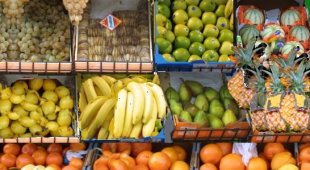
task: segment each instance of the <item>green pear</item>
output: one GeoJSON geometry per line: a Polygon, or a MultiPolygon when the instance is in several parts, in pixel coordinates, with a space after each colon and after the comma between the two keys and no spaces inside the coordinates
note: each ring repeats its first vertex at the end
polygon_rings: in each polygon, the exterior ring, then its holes
{"type": "Polygon", "coordinates": [[[233,98],[230,93],[228,89],[226,84],[221,87],[219,93],[220,91],[220,97],[223,102],[224,98],[226,98],[233,99],[233,98]]]}
{"type": "Polygon", "coordinates": [[[229,109],[227,110],[226,110],[222,118],[222,120],[225,126],[229,124],[237,121],[237,119],[233,111],[229,109]]]}
{"type": "Polygon", "coordinates": [[[191,100],[192,96],[192,94],[190,90],[185,84],[186,83],[182,83],[180,86],[179,91],[179,95],[182,102],[189,102],[191,100]]]}
{"type": "Polygon", "coordinates": [[[197,95],[202,93],[203,91],[203,87],[201,83],[194,81],[186,80],[185,82],[186,86],[190,89],[193,95],[193,96],[197,96],[197,95]]]}
{"type": "Polygon", "coordinates": [[[209,109],[209,103],[207,99],[204,95],[205,94],[201,94],[197,96],[195,102],[195,106],[201,110],[206,111],[210,110],[209,109]]]}
{"type": "Polygon", "coordinates": [[[214,99],[219,99],[220,98],[218,92],[214,89],[210,87],[206,87],[208,88],[205,88],[204,94],[209,101],[210,101],[214,99]]]}
{"type": "Polygon", "coordinates": [[[220,119],[216,116],[212,115],[208,115],[209,125],[211,128],[215,128],[215,129],[219,128],[223,128],[224,126],[223,122],[220,120],[222,119],[220,119]]]}
{"type": "Polygon", "coordinates": [[[167,88],[167,89],[165,93],[165,97],[166,95],[167,100],[173,99],[177,101],[181,100],[180,99],[178,92],[172,87],[171,87],[167,88]]]}
{"type": "Polygon", "coordinates": [[[198,124],[203,127],[208,127],[208,122],[209,124],[208,119],[206,113],[203,111],[201,110],[197,112],[194,118],[193,122],[198,124]]]}
{"type": "Polygon", "coordinates": [[[177,101],[173,99],[170,99],[169,102],[170,109],[172,113],[176,115],[180,115],[180,114],[183,110],[182,104],[177,101]]]}
{"type": "Polygon", "coordinates": [[[189,112],[185,111],[182,111],[179,117],[180,120],[184,122],[192,122],[192,118],[189,112]]]}
{"type": "Polygon", "coordinates": [[[209,110],[210,114],[211,114],[218,117],[218,118],[222,118],[223,115],[225,110],[224,109],[223,105],[222,104],[218,99],[213,99],[215,100],[212,100],[210,104],[210,108],[209,110]]]}
{"type": "Polygon", "coordinates": [[[233,100],[228,98],[224,98],[223,103],[223,104],[225,108],[226,109],[230,109],[236,116],[239,115],[239,108],[237,103],[233,100]]]}
{"type": "Polygon", "coordinates": [[[185,102],[184,104],[183,102],[183,107],[185,111],[188,111],[191,115],[193,118],[199,110],[195,105],[189,102],[185,102]]]}

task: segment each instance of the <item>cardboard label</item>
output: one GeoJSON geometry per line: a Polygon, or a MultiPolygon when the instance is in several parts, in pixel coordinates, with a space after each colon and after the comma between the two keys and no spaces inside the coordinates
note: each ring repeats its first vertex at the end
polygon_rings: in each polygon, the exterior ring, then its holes
{"type": "Polygon", "coordinates": [[[115,30],[122,22],[121,20],[114,16],[110,14],[109,15],[102,20],[101,20],[100,24],[105,27],[111,31],[115,30]]]}

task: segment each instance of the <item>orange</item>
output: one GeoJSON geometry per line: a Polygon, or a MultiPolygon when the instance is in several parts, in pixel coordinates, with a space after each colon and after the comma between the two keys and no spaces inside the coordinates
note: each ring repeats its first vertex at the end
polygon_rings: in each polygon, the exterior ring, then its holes
{"type": "Polygon", "coordinates": [[[282,145],[284,144],[278,143],[267,143],[264,147],[264,154],[267,160],[271,160],[275,154],[282,152],[286,151],[285,150],[284,146],[282,145]]]}
{"type": "Polygon", "coordinates": [[[16,159],[16,167],[20,169],[25,166],[29,164],[34,164],[34,160],[33,159],[30,155],[26,154],[22,153],[24,154],[20,154],[16,159]]]}
{"type": "Polygon", "coordinates": [[[136,167],[136,163],[135,159],[124,153],[123,152],[120,156],[120,160],[122,160],[125,164],[126,162],[127,167],[130,169],[134,169],[135,165],[136,167]]]}
{"type": "Polygon", "coordinates": [[[265,160],[262,158],[256,157],[251,159],[250,160],[248,164],[247,169],[248,170],[268,170],[267,164],[265,160]]]}
{"type": "Polygon", "coordinates": [[[229,154],[223,157],[220,162],[219,170],[245,170],[245,167],[242,161],[242,157],[238,154],[232,154],[234,153],[230,154],[229,154]]]}
{"type": "Polygon", "coordinates": [[[9,153],[14,155],[16,156],[20,153],[20,149],[21,149],[19,145],[17,144],[5,144],[3,148],[3,152],[5,153],[9,153]]]}
{"type": "Polygon", "coordinates": [[[8,168],[2,163],[0,163],[0,170],[8,170],[8,168]]]}
{"type": "Polygon", "coordinates": [[[143,151],[141,152],[140,152],[136,158],[136,163],[139,164],[148,165],[148,162],[153,153],[150,151],[143,151]]]}
{"type": "Polygon", "coordinates": [[[36,165],[45,165],[46,158],[48,153],[44,150],[40,149],[36,150],[32,155],[32,159],[33,158],[36,165]]]}
{"type": "Polygon", "coordinates": [[[170,169],[171,170],[189,170],[190,168],[188,164],[186,162],[182,161],[175,161],[172,165],[170,169]]]}
{"type": "Polygon", "coordinates": [[[50,144],[47,149],[48,154],[49,153],[54,152],[62,153],[62,145],[61,144],[53,143],[54,144],[50,144]]]}
{"type": "Polygon", "coordinates": [[[71,150],[75,152],[82,151],[86,149],[86,144],[84,143],[72,143],[72,145],[71,143],[69,147],[70,149],[71,150]]]}
{"type": "Polygon", "coordinates": [[[170,159],[172,163],[173,163],[178,160],[178,155],[174,148],[172,147],[167,147],[161,150],[163,151],[160,152],[166,153],[164,154],[168,154],[167,155],[170,159]]]}
{"type": "Polygon", "coordinates": [[[135,166],[134,170],[149,170],[148,166],[143,164],[139,164],[135,166]]]}
{"type": "Polygon", "coordinates": [[[299,152],[305,148],[309,147],[310,145],[310,143],[302,143],[304,144],[299,144],[298,147],[299,152]]]}
{"type": "Polygon", "coordinates": [[[8,168],[15,167],[16,161],[16,156],[12,154],[8,153],[9,154],[3,154],[5,155],[1,156],[1,163],[2,163],[8,168]]]}
{"type": "Polygon", "coordinates": [[[309,170],[310,168],[310,163],[306,162],[307,163],[301,163],[301,169],[299,170],[309,170]]]}
{"type": "Polygon", "coordinates": [[[130,143],[120,142],[122,143],[117,143],[117,152],[122,153],[123,153],[123,152],[128,154],[128,156],[131,152],[131,144],[130,143]]]}
{"type": "Polygon", "coordinates": [[[58,152],[52,152],[48,154],[46,158],[46,164],[48,165],[53,164],[57,165],[61,167],[63,164],[63,158],[62,154],[61,154],[58,152]]]}
{"type": "Polygon", "coordinates": [[[135,157],[141,152],[144,151],[151,151],[152,149],[152,144],[150,143],[132,143],[131,146],[132,155],[135,157]]]}
{"type": "Polygon", "coordinates": [[[121,160],[112,159],[110,160],[109,161],[109,166],[110,170],[132,170],[130,169],[129,169],[127,165],[121,160]]]}
{"type": "Polygon", "coordinates": [[[180,146],[176,145],[174,146],[173,147],[177,153],[178,157],[178,160],[185,161],[186,159],[186,154],[187,156],[185,149],[180,146]]]}
{"type": "Polygon", "coordinates": [[[296,160],[293,158],[291,153],[289,152],[282,152],[275,154],[276,155],[272,158],[271,163],[271,168],[272,170],[276,170],[278,169],[282,166],[286,164],[292,164],[296,165],[296,160]]]}
{"type": "Polygon", "coordinates": [[[223,153],[223,157],[224,156],[228,154],[232,153],[232,143],[217,143],[217,144],[221,149],[223,153]]]}
{"type": "Polygon", "coordinates": [[[150,169],[151,170],[169,170],[170,167],[172,163],[170,159],[165,153],[161,152],[157,152],[155,153],[151,156],[149,160],[148,165],[150,169]]]}
{"type": "Polygon", "coordinates": [[[200,154],[200,159],[201,159],[203,163],[210,163],[215,164],[219,163],[219,162],[223,156],[223,153],[221,149],[218,145],[214,144],[208,144],[206,145],[201,149],[200,154]]]}
{"type": "Polygon", "coordinates": [[[79,170],[79,169],[73,166],[69,165],[66,166],[61,169],[64,170],[79,170]]]}
{"type": "Polygon", "coordinates": [[[61,170],[61,169],[58,165],[52,164],[51,164],[46,167],[50,167],[54,169],[52,170],[61,170]]]}
{"type": "Polygon", "coordinates": [[[26,143],[28,144],[23,145],[22,150],[21,148],[22,153],[26,154],[31,155],[37,150],[37,145],[30,143],[26,143]]]}
{"type": "Polygon", "coordinates": [[[298,157],[300,162],[310,162],[310,147],[305,147],[307,148],[302,149],[300,152],[298,157]]]}
{"type": "Polygon", "coordinates": [[[70,165],[79,169],[82,169],[83,167],[83,163],[84,163],[81,159],[77,158],[72,158],[69,163],[69,165],[70,165]]]}
{"type": "Polygon", "coordinates": [[[210,163],[206,163],[202,165],[199,170],[217,170],[217,167],[214,165],[210,163]]]}
{"type": "Polygon", "coordinates": [[[100,169],[108,168],[108,158],[103,156],[100,157],[100,158],[95,161],[94,165],[93,169],[94,167],[94,170],[102,170],[100,169]]]}

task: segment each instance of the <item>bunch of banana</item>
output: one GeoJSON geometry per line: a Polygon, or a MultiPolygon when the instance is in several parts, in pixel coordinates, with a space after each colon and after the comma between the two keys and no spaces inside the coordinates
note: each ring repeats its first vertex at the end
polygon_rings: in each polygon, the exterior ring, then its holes
{"type": "Polygon", "coordinates": [[[234,0],[228,0],[225,7],[224,14],[226,18],[229,18],[230,16],[230,29],[234,28],[233,27],[232,24],[233,26],[233,21],[234,17],[233,16],[234,4],[234,0]]]}
{"type": "Polygon", "coordinates": [[[95,76],[84,80],[80,89],[79,96],[79,107],[81,114],[79,120],[79,125],[82,131],[82,139],[89,139],[93,138],[102,139],[131,138],[147,137],[157,135],[158,131],[161,127],[161,120],[165,117],[167,105],[163,91],[159,85],[159,78],[156,74],[153,79],[139,75],[127,76],[118,75],[121,79],[116,79],[113,77],[104,75],[102,76],[95,76]]]}

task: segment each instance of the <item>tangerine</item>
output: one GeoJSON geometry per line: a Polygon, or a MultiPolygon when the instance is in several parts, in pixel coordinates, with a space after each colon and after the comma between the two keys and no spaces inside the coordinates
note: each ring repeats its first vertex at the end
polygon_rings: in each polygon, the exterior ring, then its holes
{"type": "Polygon", "coordinates": [[[47,165],[54,164],[59,166],[60,168],[63,164],[63,159],[62,155],[58,152],[52,152],[48,154],[46,158],[46,163],[47,165]]]}
{"type": "Polygon", "coordinates": [[[284,144],[278,143],[267,143],[264,147],[264,154],[267,160],[271,160],[275,154],[282,152],[286,151],[285,150],[284,146],[282,145],[284,144]]]}
{"type": "Polygon", "coordinates": [[[310,147],[307,147],[303,149],[300,151],[299,157],[298,157],[300,162],[310,162],[310,147]]]}
{"type": "Polygon", "coordinates": [[[140,152],[136,158],[136,163],[139,164],[148,165],[148,162],[153,153],[150,151],[143,151],[141,152],[140,152]]]}
{"type": "Polygon", "coordinates": [[[268,170],[267,164],[265,160],[264,159],[259,157],[255,157],[255,158],[250,159],[249,164],[248,162],[247,170],[268,170]]]}
{"type": "Polygon", "coordinates": [[[21,151],[21,152],[25,154],[32,155],[37,149],[37,145],[30,143],[26,143],[28,144],[23,145],[21,151]]]}
{"type": "Polygon", "coordinates": [[[82,169],[83,167],[84,162],[80,159],[78,158],[72,158],[69,163],[69,165],[70,165],[79,169],[82,169]]]}
{"type": "Polygon", "coordinates": [[[174,148],[172,147],[168,147],[164,148],[161,152],[166,153],[164,154],[168,154],[167,155],[170,159],[172,163],[173,163],[178,160],[178,155],[174,148]]]}
{"type": "Polygon", "coordinates": [[[123,152],[120,156],[120,160],[122,160],[125,164],[126,162],[127,167],[130,169],[134,169],[135,165],[136,167],[136,163],[135,159],[124,153],[123,152]]]}
{"type": "Polygon", "coordinates": [[[304,144],[299,144],[298,147],[299,152],[305,148],[309,147],[310,145],[310,143],[302,143],[304,144]]]}
{"type": "Polygon", "coordinates": [[[132,143],[131,146],[132,155],[135,157],[141,152],[144,151],[151,151],[152,149],[152,144],[150,143],[132,143]]]}
{"type": "Polygon", "coordinates": [[[69,147],[70,149],[71,150],[75,152],[82,151],[86,149],[86,144],[84,143],[71,143],[69,147]]]}
{"type": "Polygon", "coordinates": [[[8,168],[2,163],[0,163],[0,170],[8,170],[8,168]]]}
{"type": "Polygon", "coordinates": [[[49,145],[47,149],[48,154],[49,153],[54,152],[62,153],[62,149],[63,151],[62,146],[61,144],[53,143],[49,145]]]}
{"type": "Polygon", "coordinates": [[[79,170],[79,169],[73,166],[69,165],[65,166],[61,169],[64,170],[79,170]]]}
{"type": "Polygon", "coordinates": [[[144,164],[137,164],[134,169],[135,170],[149,170],[148,166],[144,164]]]}
{"type": "Polygon", "coordinates": [[[206,163],[202,165],[199,170],[217,170],[217,167],[214,165],[210,163],[206,163]]]}
{"type": "Polygon", "coordinates": [[[15,167],[16,161],[16,156],[14,154],[6,153],[8,154],[3,154],[5,155],[1,156],[1,163],[3,164],[8,168],[15,167]]]}
{"type": "Polygon", "coordinates": [[[170,169],[171,170],[189,170],[190,168],[188,164],[186,162],[182,161],[175,161],[172,165],[170,169]]]}
{"type": "Polygon", "coordinates": [[[148,165],[150,169],[151,170],[169,170],[170,167],[172,163],[169,157],[165,153],[161,152],[157,152],[153,154],[152,155],[149,160],[148,165]]]}
{"type": "Polygon", "coordinates": [[[3,152],[5,153],[9,153],[14,155],[17,156],[20,152],[20,148],[21,150],[20,145],[16,144],[5,144],[3,148],[3,152]]]}
{"type": "Polygon", "coordinates": [[[220,162],[219,170],[245,170],[245,167],[242,161],[242,159],[240,155],[238,154],[230,153],[232,154],[229,154],[223,157],[220,162]]]}
{"type": "Polygon", "coordinates": [[[123,153],[123,152],[128,154],[128,156],[131,152],[131,144],[130,143],[120,142],[122,143],[117,143],[117,152],[122,153],[123,153]]]}
{"type": "Polygon", "coordinates": [[[94,165],[93,169],[94,167],[94,170],[100,170],[106,168],[104,167],[108,168],[108,158],[103,156],[100,157],[100,158],[95,161],[94,165]]]}
{"type": "Polygon", "coordinates": [[[299,170],[309,170],[310,168],[310,163],[306,162],[302,163],[301,164],[301,169],[299,170]]]}
{"type": "Polygon", "coordinates": [[[217,144],[221,149],[223,153],[223,157],[224,156],[228,154],[232,153],[232,143],[217,143],[217,144]]]}
{"type": "Polygon", "coordinates": [[[61,169],[58,165],[52,164],[51,164],[47,166],[46,169],[47,170],[61,170],[61,169]]]}
{"type": "Polygon", "coordinates": [[[178,160],[185,161],[187,153],[186,155],[186,153],[185,149],[180,146],[176,145],[173,146],[173,147],[177,153],[178,157],[178,160]]]}
{"type": "Polygon", "coordinates": [[[33,158],[36,165],[45,165],[46,159],[48,153],[44,150],[40,149],[36,150],[32,155],[32,159],[33,158]]]}
{"type": "Polygon", "coordinates": [[[206,145],[201,149],[200,154],[200,159],[201,159],[203,163],[211,163],[216,165],[217,164],[218,164],[223,156],[223,153],[221,149],[218,145],[214,144],[208,144],[206,145]]]}
{"type": "Polygon", "coordinates": [[[34,164],[34,161],[32,157],[28,154],[23,153],[19,155],[16,159],[16,167],[20,169],[29,164],[34,164]]]}
{"type": "Polygon", "coordinates": [[[275,154],[276,155],[272,158],[271,163],[271,168],[272,170],[276,170],[278,169],[282,166],[286,164],[292,164],[296,165],[296,160],[293,158],[291,153],[289,152],[282,152],[275,154]]]}
{"type": "Polygon", "coordinates": [[[109,160],[109,166],[110,170],[132,170],[130,169],[129,169],[126,163],[121,160],[117,159],[113,159],[109,160]]]}

